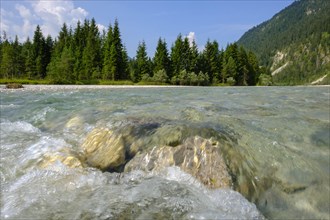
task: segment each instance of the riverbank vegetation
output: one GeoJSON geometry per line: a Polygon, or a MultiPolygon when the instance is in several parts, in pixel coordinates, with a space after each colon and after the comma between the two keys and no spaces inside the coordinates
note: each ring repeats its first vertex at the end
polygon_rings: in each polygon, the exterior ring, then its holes
{"type": "Polygon", "coordinates": [[[107,31],[100,32],[94,19],[86,20],[82,23],[78,22],[75,29],[70,28],[64,23],[56,39],[49,36],[45,37],[40,27],[37,26],[32,40],[28,38],[24,43],[20,43],[17,37],[13,40],[8,39],[5,32],[1,38],[0,45],[0,60],[1,66],[0,83],[47,84],[98,84],[107,85],[154,84],[161,85],[165,84],[206,86],[211,85],[243,85],[271,84],[271,78],[264,77],[268,75],[264,68],[260,68],[255,54],[234,43],[227,45],[226,49],[221,49],[217,41],[207,40],[204,50],[200,51],[195,42],[180,34],[169,50],[165,39],[159,38],[154,57],[149,57],[147,53],[147,45],[143,40],[139,43],[135,57],[130,58],[122,41],[118,21],[110,24],[107,31]]]}

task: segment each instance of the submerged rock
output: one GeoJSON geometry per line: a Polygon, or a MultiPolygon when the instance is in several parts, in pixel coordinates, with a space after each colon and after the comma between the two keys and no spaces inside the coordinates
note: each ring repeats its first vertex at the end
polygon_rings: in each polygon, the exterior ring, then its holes
{"type": "Polygon", "coordinates": [[[83,128],[84,122],[82,118],[83,117],[77,116],[76,116],[72,118],[65,124],[65,128],[71,131],[82,130],[83,128]]]}
{"type": "Polygon", "coordinates": [[[43,157],[42,161],[38,164],[40,168],[46,168],[53,165],[58,161],[70,168],[83,168],[84,166],[80,159],[76,156],[72,154],[60,153],[55,153],[57,154],[45,154],[43,157]]]}
{"type": "Polygon", "coordinates": [[[82,146],[86,159],[86,161],[90,166],[98,168],[102,170],[115,170],[121,167],[125,162],[125,150],[124,141],[122,135],[118,135],[113,132],[107,128],[95,128],[92,132],[88,134],[82,146]]]}
{"type": "Polygon", "coordinates": [[[220,148],[220,141],[213,141],[212,137],[216,137],[216,140],[222,140],[220,135],[214,130],[210,128],[189,127],[181,124],[175,124],[161,123],[157,121],[139,119],[141,120],[130,120],[121,124],[117,127],[110,128],[96,128],[88,134],[82,146],[86,162],[90,166],[106,171],[123,172],[128,172],[132,170],[159,171],[167,167],[176,166],[193,176],[205,185],[211,188],[232,187],[233,183],[230,173],[225,162],[223,152],[220,148]]]}
{"type": "Polygon", "coordinates": [[[138,154],[125,165],[125,172],[138,169],[148,171],[155,171],[163,169],[170,166],[178,166],[184,171],[190,174],[207,186],[211,188],[230,187],[232,186],[232,180],[220,150],[219,143],[208,139],[205,139],[197,136],[188,138],[183,144],[176,147],[165,146],[159,147],[155,147],[150,151],[138,154]]]}

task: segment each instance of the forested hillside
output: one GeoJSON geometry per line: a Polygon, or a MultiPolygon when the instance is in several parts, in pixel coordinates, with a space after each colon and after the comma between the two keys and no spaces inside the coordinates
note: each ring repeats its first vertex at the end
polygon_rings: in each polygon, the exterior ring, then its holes
{"type": "MultiPolygon", "coordinates": [[[[24,43],[20,43],[16,37],[13,41],[8,39],[6,35],[2,36],[0,45],[1,79],[23,79],[46,80],[51,83],[58,84],[94,84],[129,81],[155,84],[194,85],[216,85],[220,84],[233,85],[257,85],[261,70],[255,55],[234,43],[227,46],[225,50],[221,49],[216,41],[207,41],[203,51],[199,51],[195,42],[191,42],[185,37],[180,34],[169,50],[165,39],[159,38],[154,57],[149,57],[146,52],[147,46],[143,40],[137,47],[136,56],[132,58],[128,57],[124,44],[121,39],[119,25],[117,20],[104,33],[100,33],[94,19],[90,20],[85,20],[83,24],[78,22],[76,28],[72,29],[64,24],[56,39],[44,36],[41,29],[37,26],[32,40],[28,38],[24,43]]],[[[269,82],[263,78],[262,82],[267,84],[269,82]]]]}
{"type": "Polygon", "coordinates": [[[271,19],[246,32],[237,43],[254,52],[260,60],[261,64],[267,67],[271,74],[275,84],[284,85],[310,84],[319,78],[324,77],[321,84],[330,84],[330,1],[326,0],[301,0],[294,3],[277,14],[271,19]]]}

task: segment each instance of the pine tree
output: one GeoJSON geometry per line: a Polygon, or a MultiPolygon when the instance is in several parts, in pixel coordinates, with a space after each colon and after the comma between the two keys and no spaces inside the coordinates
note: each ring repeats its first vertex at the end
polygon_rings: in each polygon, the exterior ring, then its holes
{"type": "Polygon", "coordinates": [[[32,78],[33,73],[34,61],[33,54],[32,41],[31,43],[29,36],[26,41],[23,45],[22,53],[24,58],[24,71],[25,75],[28,79],[32,78]]]}
{"type": "Polygon", "coordinates": [[[171,77],[170,62],[170,60],[168,52],[167,45],[165,39],[164,41],[160,38],[159,37],[158,43],[156,49],[155,55],[153,59],[154,69],[153,67],[153,72],[157,72],[161,70],[164,70],[167,76],[171,77]]]}
{"type": "Polygon", "coordinates": [[[32,54],[34,62],[32,68],[32,77],[37,79],[44,78],[46,75],[46,68],[48,64],[45,59],[44,53],[45,43],[45,39],[43,35],[39,25],[38,24],[34,33],[32,48],[33,48],[33,54],[32,54]]]}
{"type": "Polygon", "coordinates": [[[236,63],[233,57],[230,56],[228,59],[228,61],[223,65],[222,76],[226,81],[228,83],[232,85],[235,85],[236,83],[237,68],[236,63]]]}
{"type": "Polygon", "coordinates": [[[248,53],[248,59],[249,67],[248,65],[249,71],[248,85],[256,85],[258,81],[258,79],[260,75],[260,71],[258,61],[256,55],[250,51],[248,53]]]}
{"type": "Polygon", "coordinates": [[[116,61],[115,59],[116,64],[116,68],[112,68],[116,70],[116,72],[112,73],[114,76],[114,80],[121,80],[126,79],[127,75],[127,66],[128,66],[126,62],[123,58],[123,44],[122,44],[120,32],[118,20],[116,19],[114,24],[113,33],[113,42],[116,52],[116,61]]]}
{"type": "Polygon", "coordinates": [[[130,79],[129,71],[129,67],[128,63],[129,59],[126,48],[127,47],[123,46],[122,51],[122,71],[121,78],[122,80],[126,80],[130,79]]]}
{"type": "Polygon", "coordinates": [[[183,49],[182,36],[183,35],[179,34],[174,44],[171,49],[171,56],[170,54],[171,59],[173,74],[173,76],[178,76],[180,73],[182,65],[182,51],[183,49]]]}
{"type": "MultiPolygon", "coordinates": [[[[88,38],[84,35],[85,31],[84,32],[85,27],[81,25],[80,21],[78,21],[76,28],[73,35],[73,39],[72,46],[73,44],[74,61],[75,59],[74,68],[74,77],[76,80],[80,79],[83,74],[84,68],[82,62],[83,51],[85,47],[86,43],[86,38],[88,38]]],[[[86,25],[86,20],[85,23],[86,25]]]]}
{"type": "Polygon", "coordinates": [[[13,57],[14,67],[14,73],[13,77],[17,78],[22,77],[22,76],[24,73],[24,62],[22,54],[22,45],[19,43],[17,35],[16,34],[14,43],[12,45],[14,53],[14,59],[13,57]]]}
{"type": "Polygon", "coordinates": [[[207,72],[211,81],[215,83],[216,82],[220,79],[221,63],[218,43],[215,41],[211,42],[208,40],[206,44],[205,48],[203,52],[206,62],[206,67],[205,72],[207,72]]]}
{"type": "MultiPolygon", "coordinates": [[[[51,55],[51,60],[47,68],[47,75],[48,79],[55,83],[61,84],[64,83],[72,83],[75,81],[76,77],[74,73],[74,51],[73,53],[74,42],[73,38],[72,31],[68,30],[67,25],[64,23],[59,34],[59,36],[53,47],[53,51],[51,55]]],[[[50,39],[47,40],[50,41],[50,39]]]]}
{"type": "Polygon", "coordinates": [[[181,61],[180,70],[184,70],[189,71],[191,66],[190,64],[191,56],[190,58],[191,53],[190,48],[189,41],[187,37],[185,37],[182,42],[181,59],[181,61]]]}
{"type": "Polygon", "coordinates": [[[226,49],[223,54],[223,59],[222,57],[223,63],[222,70],[223,70],[221,74],[221,78],[224,84],[226,80],[227,82],[227,78],[232,77],[236,84],[236,80],[238,69],[237,65],[238,63],[238,45],[235,43],[227,45],[226,49]],[[228,67],[227,65],[229,61],[230,57],[232,60],[229,66],[233,66],[233,62],[236,68],[235,71],[231,68],[230,69],[232,70],[228,71],[228,67]]]}
{"type": "Polygon", "coordinates": [[[247,54],[243,47],[240,47],[238,52],[238,56],[237,69],[238,69],[236,77],[236,81],[237,85],[241,86],[245,86],[248,85],[249,75],[249,66],[247,54]]]}
{"type": "Polygon", "coordinates": [[[136,56],[136,61],[137,67],[135,71],[134,72],[134,76],[133,81],[136,82],[140,81],[143,75],[151,76],[150,75],[150,69],[149,62],[146,50],[146,45],[144,41],[140,42],[142,43],[139,43],[136,56]]]}
{"type": "Polygon", "coordinates": [[[189,71],[192,72],[198,73],[200,71],[198,67],[198,63],[199,55],[198,48],[194,39],[192,42],[192,45],[190,47],[190,57],[189,55],[190,61],[190,66],[189,71]]]}
{"type": "Polygon", "coordinates": [[[118,64],[119,66],[118,59],[117,50],[115,44],[112,44],[110,50],[109,67],[110,65],[110,78],[112,81],[117,80],[119,79],[117,77],[116,79],[116,75],[119,71],[117,70],[119,69],[118,64]]]}
{"type": "Polygon", "coordinates": [[[87,43],[85,49],[84,47],[82,63],[84,68],[83,72],[83,76],[81,76],[80,80],[87,80],[87,81],[93,78],[98,80],[101,76],[101,70],[100,66],[101,62],[101,43],[99,31],[94,18],[91,21],[87,37],[87,43]]]}
{"type": "Polygon", "coordinates": [[[5,38],[4,43],[3,41],[2,47],[1,72],[1,77],[4,78],[13,78],[14,74],[15,74],[15,70],[14,65],[15,67],[15,61],[14,57],[15,55],[13,46],[12,46],[8,40],[8,39],[5,38]]]}
{"type": "MultiPolygon", "coordinates": [[[[3,42],[1,34],[0,37],[0,65],[2,61],[2,54],[3,42]]],[[[0,76],[1,78],[1,74],[0,72],[0,76]]],[[[5,32],[4,31],[4,33],[5,33],[5,32]]]]}
{"type": "Polygon", "coordinates": [[[103,56],[103,70],[102,68],[103,75],[103,79],[113,79],[111,71],[110,56],[111,58],[111,47],[113,44],[113,32],[111,24],[110,23],[108,30],[106,38],[104,43],[103,56]]]}

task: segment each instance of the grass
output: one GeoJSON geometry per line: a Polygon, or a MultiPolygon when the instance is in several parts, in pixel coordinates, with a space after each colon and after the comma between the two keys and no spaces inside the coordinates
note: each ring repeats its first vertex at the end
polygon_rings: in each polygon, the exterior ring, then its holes
{"type": "Polygon", "coordinates": [[[39,80],[23,79],[0,79],[0,84],[43,84],[48,85],[46,84],[50,84],[52,83],[48,80],[42,79],[44,80],[39,80]]]}
{"type": "MultiPolygon", "coordinates": [[[[65,82],[57,83],[55,82],[50,80],[44,79],[22,79],[18,78],[10,79],[6,79],[0,78],[0,84],[20,84],[24,85],[25,84],[46,85],[70,84],[75,85],[142,85],[140,86],[147,85],[156,85],[163,86],[170,85],[172,84],[156,82],[145,81],[141,81],[137,83],[132,82],[134,81],[126,80],[117,81],[107,80],[98,80],[80,81],[64,83],[65,82]]],[[[221,87],[226,86],[230,86],[229,84],[219,83],[217,84],[213,84],[210,86],[219,86],[221,87]]],[[[329,78],[328,76],[326,82],[328,82],[329,78]]]]}
{"type": "Polygon", "coordinates": [[[133,82],[128,80],[122,81],[117,81],[103,80],[99,80],[98,83],[100,85],[134,85],[134,83],[133,82]]]}

